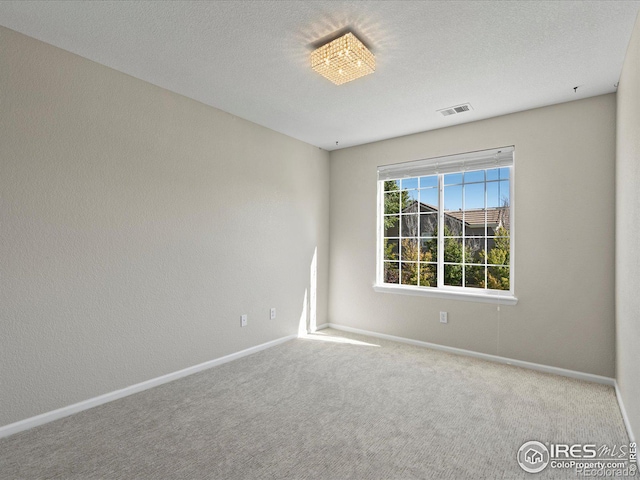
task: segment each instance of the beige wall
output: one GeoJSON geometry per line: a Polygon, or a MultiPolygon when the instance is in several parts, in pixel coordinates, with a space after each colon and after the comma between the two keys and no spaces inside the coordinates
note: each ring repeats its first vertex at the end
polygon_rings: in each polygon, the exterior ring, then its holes
{"type": "Polygon", "coordinates": [[[633,432],[636,436],[640,435],[640,223],[640,15],[637,20],[626,56],[617,95],[617,150],[616,173],[616,335],[617,339],[616,374],[619,387],[633,432]]]}
{"type": "Polygon", "coordinates": [[[0,31],[0,426],[297,332],[306,290],[310,289],[310,263],[318,247],[318,323],[325,322],[327,301],[329,154],[321,150],[1,27],[0,31]],[[239,316],[247,312],[250,325],[241,329],[239,316]],[[277,320],[269,320],[269,307],[277,307],[277,320]]]}
{"type": "Polygon", "coordinates": [[[332,323],[609,377],[614,376],[614,221],[615,95],[611,94],[336,151],[331,154],[331,242],[329,318],[332,323]],[[376,243],[376,167],[380,165],[497,147],[515,144],[515,292],[520,302],[515,306],[501,306],[499,312],[495,305],[374,292],[376,243]],[[439,324],[438,311],[449,311],[449,324],[439,324]]]}

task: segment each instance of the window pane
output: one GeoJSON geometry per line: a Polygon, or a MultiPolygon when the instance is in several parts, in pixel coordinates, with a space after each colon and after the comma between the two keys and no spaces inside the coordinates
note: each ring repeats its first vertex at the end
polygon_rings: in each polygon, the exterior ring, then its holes
{"type": "Polygon", "coordinates": [[[499,168],[487,170],[487,180],[504,180],[510,178],[510,168],[504,167],[506,168],[499,168]]]}
{"type": "Polygon", "coordinates": [[[487,208],[495,208],[504,206],[506,201],[506,205],[510,205],[509,192],[509,181],[489,182],[487,184],[487,208]]]}
{"type": "Polygon", "coordinates": [[[501,202],[500,206],[506,206],[510,205],[510,191],[509,182],[508,180],[504,180],[499,182],[500,186],[499,188],[499,192],[501,200],[501,202]]]}
{"type": "Polygon", "coordinates": [[[402,179],[401,184],[402,189],[417,189],[418,187],[418,178],[414,177],[410,178],[408,178],[402,179]]]}
{"type": "Polygon", "coordinates": [[[444,264],[444,284],[454,286],[462,286],[462,266],[458,265],[444,264]]]}
{"type": "Polygon", "coordinates": [[[485,266],[465,266],[465,287],[469,287],[484,288],[485,280],[485,266]]]}
{"type": "Polygon", "coordinates": [[[508,206],[503,208],[489,209],[487,211],[487,235],[492,236],[508,236],[509,234],[510,223],[509,218],[509,210],[508,206]]]}
{"type": "Polygon", "coordinates": [[[444,185],[461,184],[462,182],[462,173],[456,173],[452,174],[448,174],[444,175],[444,185]]]}
{"type": "MultiPolygon", "coordinates": [[[[485,205],[485,200],[484,183],[478,183],[472,184],[464,185],[464,210],[479,209],[483,209],[485,205]]],[[[395,213],[394,211],[389,213],[395,213]]]]}
{"type": "Polygon", "coordinates": [[[437,211],[438,207],[438,188],[429,188],[420,190],[420,195],[421,211],[437,211]]]}
{"type": "Polygon", "coordinates": [[[451,212],[444,215],[444,236],[462,236],[462,226],[463,225],[462,218],[462,212],[451,212]]]}
{"type": "Polygon", "coordinates": [[[384,283],[388,283],[397,284],[399,283],[399,262],[384,262],[384,283]]]}
{"type": "Polygon", "coordinates": [[[420,237],[431,237],[437,235],[438,216],[435,212],[430,214],[420,214],[420,237]]]}
{"type": "Polygon", "coordinates": [[[420,279],[419,277],[420,286],[426,286],[437,287],[437,264],[420,263],[420,279]]]}
{"type": "Polygon", "coordinates": [[[464,175],[464,182],[466,183],[477,182],[484,182],[485,178],[485,171],[483,170],[479,170],[477,171],[473,171],[465,172],[464,175]]]}
{"type": "Polygon", "coordinates": [[[409,214],[405,215],[402,215],[402,237],[418,237],[419,218],[419,214],[409,214]]]}
{"type": "Polygon", "coordinates": [[[509,267],[501,267],[489,266],[487,270],[487,286],[489,289],[504,290],[510,290],[509,267]]]}
{"type": "Polygon", "coordinates": [[[508,237],[510,234],[509,226],[508,222],[508,218],[504,220],[496,227],[495,232],[495,236],[504,236],[508,237]],[[505,223],[506,221],[506,225],[505,227],[505,223]]]}
{"type": "Polygon", "coordinates": [[[401,196],[400,200],[401,206],[401,211],[406,213],[407,212],[418,212],[418,190],[414,189],[412,190],[405,190],[401,191],[401,196]]]}
{"type": "Polygon", "coordinates": [[[445,238],[444,243],[444,261],[449,262],[462,263],[462,239],[458,238],[445,238]]]}
{"type": "Polygon", "coordinates": [[[392,191],[399,190],[400,188],[400,184],[401,184],[400,180],[386,180],[388,181],[384,181],[384,191],[392,191]]]}
{"type": "Polygon", "coordinates": [[[405,285],[418,285],[418,263],[411,263],[401,262],[401,283],[405,285]]]}
{"type": "Polygon", "coordinates": [[[486,210],[471,210],[464,212],[464,216],[465,236],[484,236],[485,234],[486,210]]]}
{"type": "Polygon", "coordinates": [[[399,213],[400,209],[400,192],[388,192],[384,194],[384,214],[395,214],[399,213]]]}
{"type": "Polygon", "coordinates": [[[385,239],[384,242],[384,260],[399,260],[399,240],[385,239]]]}
{"type": "Polygon", "coordinates": [[[461,184],[456,186],[445,186],[444,191],[444,207],[445,211],[457,211],[462,209],[462,188],[461,184]]]}
{"type": "Polygon", "coordinates": [[[420,260],[424,262],[437,262],[437,246],[438,244],[437,239],[433,238],[434,239],[420,239],[420,260]]]}
{"type": "Polygon", "coordinates": [[[476,264],[485,264],[485,238],[481,237],[473,237],[471,238],[465,238],[465,263],[476,264]]]}
{"type": "Polygon", "coordinates": [[[400,216],[396,215],[391,216],[384,216],[384,237],[399,237],[400,216]]]}
{"type": "Polygon", "coordinates": [[[487,238],[487,264],[500,265],[510,265],[510,241],[509,237],[487,238]]]}
{"type": "Polygon", "coordinates": [[[401,200],[402,208],[402,213],[417,213],[419,209],[418,208],[419,190],[412,190],[402,191],[402,196],[401,200]]]}
{"type": "Polygon", "coordinates": [[[418,239],[402,239],[402,243],[401,260],[406,261],[418,261],[418,239]]]}
{"type": "Polygon", "coordinates": [[[499,182],[487,182],[486,186],[487,192],[487,208],[495,208],[500,207],[499,182]]]}
{"type": "Polygon", "coordinates": [[[436,175],[431,175],[433,176],[420,177],[420,188],[429,187],[437,187],[438,185],[438,176],[436,175]]]}

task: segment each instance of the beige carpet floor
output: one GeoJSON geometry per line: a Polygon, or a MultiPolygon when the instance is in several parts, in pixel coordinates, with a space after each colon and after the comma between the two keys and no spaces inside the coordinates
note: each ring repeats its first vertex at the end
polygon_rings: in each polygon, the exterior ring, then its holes
{"type": "Polygon", "coordinates": [[[527,440],[560,443],[584,442],[615,445],[629,443],[612,387],[600,385],[411,346],[327,329],[230,363],[86,411],[16,435],[0,440],[0,478],[5,479],[370,479],[457,479],[576,478],[574,472],[549,469],[535,475],[523,472],[515,461],[518,448],[527,440]]]}

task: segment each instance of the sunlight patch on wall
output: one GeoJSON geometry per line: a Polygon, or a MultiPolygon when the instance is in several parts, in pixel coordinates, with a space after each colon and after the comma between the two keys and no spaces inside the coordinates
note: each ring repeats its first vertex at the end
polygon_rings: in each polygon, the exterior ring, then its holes
{"type": "Polygon", "coordinates": [[[308,305],[308,291],[306,288],[305,291],[303,302],[302,310],[299,322],[298,336],[301,337],[307,334],[307,327],[308,305]]]}
{"type": "Polygon", "coordinates": [[[310,309],[309,328],[309,332],[315,332],[317,328],[317,248],[316,246],[313,256],[310,268],[310,309]]]}

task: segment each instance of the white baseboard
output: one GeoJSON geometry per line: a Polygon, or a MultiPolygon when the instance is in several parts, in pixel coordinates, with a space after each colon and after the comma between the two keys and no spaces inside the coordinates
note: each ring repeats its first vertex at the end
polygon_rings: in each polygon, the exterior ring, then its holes
{"type": "Polygon", "coordinates": [[[446,352],[485,360],[503,364],[511,365],[547,373],[555,374],[576,379],[614,386],[616,379],[608,377],[591,374],[550,366],[519,360],[452,347],[400,337],[368,331],[356,328],[330,323],[327,327],[339,330],[399,342],[446,352]]]}
{"type": "Polygon", "coordinates": [[[317,331],[331,327],[329,323],[323,323],[325,324],[317,325],[316,327],[316,331],[317,331]]]}
{"type": "Polygon", "coordinates": [[[29,418],[0,427],[0,438],[8,436],[88,409],[182,378],[222,364],[247,356],[297,338],[297,335],[290,335],[237,352],[152,379],[92,398],[29,418]]]}
{"type": "Polygon", "coordinates": [[[621,393],[618,386],[617,381],[615,384],[615,391],[617,399],[621,413],[630,441],[631,442],[636,442],[635,437],[631,428],[630,422],[624,405],[621,393]]]}

